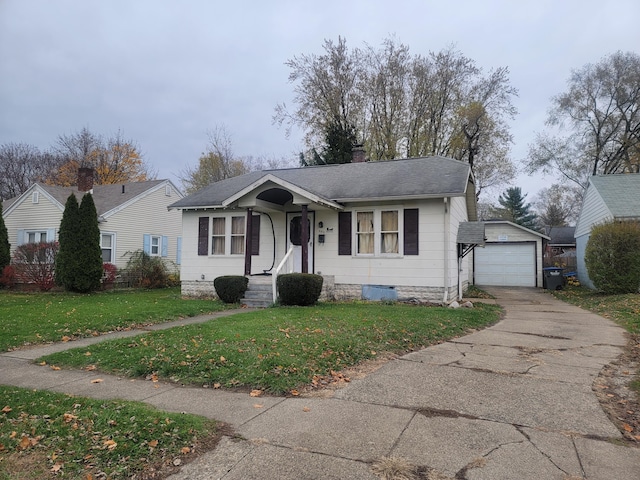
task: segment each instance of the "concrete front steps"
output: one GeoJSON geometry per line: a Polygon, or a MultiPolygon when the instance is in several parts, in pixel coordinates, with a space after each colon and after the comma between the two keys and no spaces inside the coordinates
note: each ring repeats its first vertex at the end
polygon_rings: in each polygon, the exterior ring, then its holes
{"type": "Polygon", "coordinates": [[[241,303],[251,308],[264,308],[269,306],[274,303],[272,289],[272,276],[268,275],[256,275],[254,276],[249,276],[249,283],[243,299],[241,299],[241,303]]]}

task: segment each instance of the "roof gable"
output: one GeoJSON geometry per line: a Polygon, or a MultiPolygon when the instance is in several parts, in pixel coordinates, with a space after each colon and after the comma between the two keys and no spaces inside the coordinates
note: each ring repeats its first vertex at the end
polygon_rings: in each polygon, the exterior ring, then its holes
{"type": "MultiPolygon", "coordinates": [[[[104,217],[120,210],[140,198],[169,184],[181,199],[184,195],[168,180],[149,180],[151,181],[123,183],[108,185],[94,185],[92,193],[97,212],[99,217],[104,217]]],[[[79,191],[77,187],[66,187],[36,183],[30,186],[21,196],[5,201],[10,202],[6,214],[15,209],[36,190],[46,196],[63,211],[68,197],[73,193],[80,201],[85,192],[79,191]]]]}
{"type": "Polygon", "coordinates": [[[171,205],[171,208],[211,208],[227,206],[241,193],[246,194],[269,180],[293,190],[304,191],[307,198],[315,197],[325,203],[367,201],[418,198],[434,198],[450,196],[465,196],[472,173],[468,163],[443,157],[424,157],[419,158],[374,162],[353,163],[253,172],[214,183],[171,205]]]}

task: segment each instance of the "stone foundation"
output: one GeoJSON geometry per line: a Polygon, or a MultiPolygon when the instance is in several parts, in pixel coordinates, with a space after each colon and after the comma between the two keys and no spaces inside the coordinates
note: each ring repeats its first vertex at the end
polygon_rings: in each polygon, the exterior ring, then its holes
{"type": "MultiPolygon", "coordinates": [[[[323,276],[323,285],[320,300],[325,301],[341,301],[358,300],[362,299],[362,285],[358,284],[335,284],[335,276],[323,276]]],[[[396,286],[395,289],[397,293],[398,301],[403,301],[416,300],[420,302],[442,303],[443,295],[444,291],[442,287],[408,286],[396,286]]],[[[213,281],[183,281],[181,285],[181,295],[188,297],[216,297],[213,281]]],[[[448,298],[449,302],[456,298],[457,291],[457,287],[450,287],[448,298]]]]}
{"type": "Polygon", "coordinates": [[[181,292],[182,296],[198,298],[202,297],[209,298],[217,297],[213,281],[181,281],[181,292]]]}

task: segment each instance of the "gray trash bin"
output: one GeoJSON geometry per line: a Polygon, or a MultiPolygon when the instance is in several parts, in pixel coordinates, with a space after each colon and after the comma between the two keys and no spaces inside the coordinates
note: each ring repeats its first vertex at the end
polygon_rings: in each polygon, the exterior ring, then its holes
{"type": "Polygon", "coordinates": [[[563,287],[563,268],[559,267],[547,267],[543,269],[543,288],[550,290],[561,290],[563,287]]]}

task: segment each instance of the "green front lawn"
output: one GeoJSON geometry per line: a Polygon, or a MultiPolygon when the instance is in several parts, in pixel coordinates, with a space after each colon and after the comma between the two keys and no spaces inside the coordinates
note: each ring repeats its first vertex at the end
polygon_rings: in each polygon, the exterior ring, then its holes
{"type": "Polygon", "coordinates": [[[87,479],[127,479],[143,471],[147,473],[178,463],[198,450],[201,444],[211,442],[216,436],[215,423],[198,416],[163,412],[143,404],[133,402],[96,400],[55,393],[0,386],[0,480],[19,479],[26,480],[50,478],[87,479]]]}
{"type": "Polygon", "coordinates": [[[478,303],[473,309],[455,309],[406,305],[385,305],[377,303],[334,303],[305,307],[281,307],[249,312],[194,325],[148,333],[132,338],[104,342],[88,348],[70,350],[39,359],[53,365],[77,368],[89,367],[134,377],[156,376],[163,379],[187,384],[260,389],[276,394],[282,394],[313,381],[314,376],[323,376],[373,358],[384,352],[404,353],[460,335],[472,329],[484,327],[497,321],[501,311],[497,306],[478,303]]]}
{"type": "Polygon", "coordinates": [[[630,294],[608,295],[595,292],[585,287],[567,286],[562,290],[558,290],[553,292],[556,297],[562,300],[580,307],[591,311],[614,321],[631,333],[636,334],[640,334],[640,294],[630,294]]]}
{"type": "Polygon", "coordinates": [[[106,332],[132,328],[140,325],[164,322],[182,317],[189,317],[230,308],[219,301],[196,299],[181,299],[179,287],[170,289],[113,291],[90,294],[56,293],[17,293],[0,290],[0,351],[5,351],[26,345],[69,340],[74,338],[90,336],[106,332]]]}

